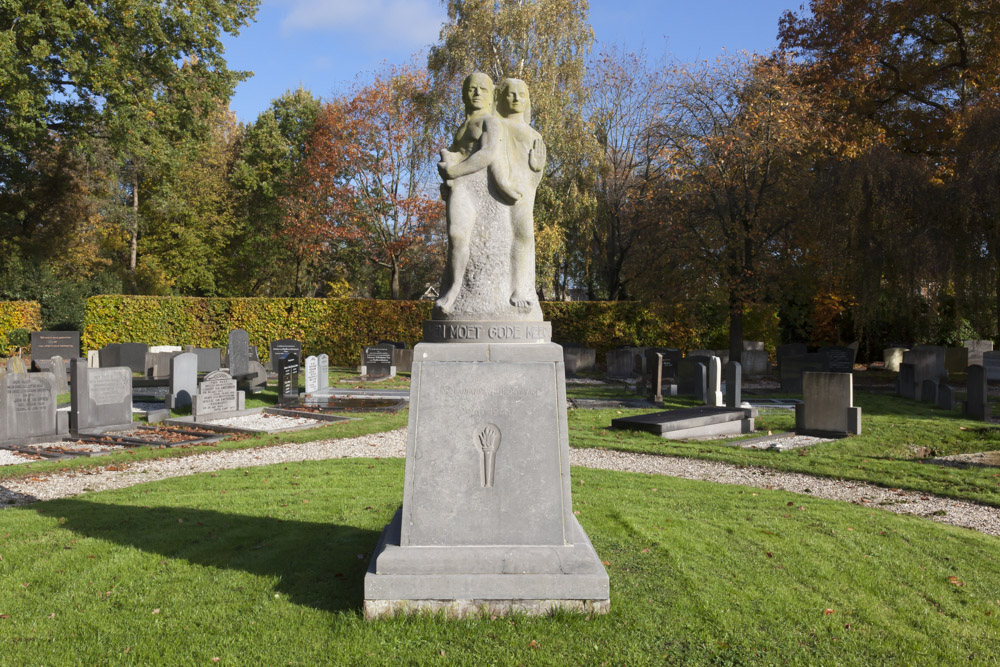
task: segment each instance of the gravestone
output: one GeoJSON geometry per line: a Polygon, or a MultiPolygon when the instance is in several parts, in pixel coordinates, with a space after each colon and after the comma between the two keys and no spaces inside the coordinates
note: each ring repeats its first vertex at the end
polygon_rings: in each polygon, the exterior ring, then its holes
{"type": "Polygon", "coordinates": [[[249,362],[256,362],[260,363],[260,359],[258,351],[258,346],[254,345],[248,345],[248,358],[249,362]]]}
{"type": "Polygon", "coordinates": [[[88,368],[84,359],[73,359],[70,363],[71,385],[71,404],[69,420],[70,431],[74,434],[85,431],[97,431],[131,427],[132,421],[132,369],[124,366],[108,368],[104,367],[95,369],[88,368]]]}
{"type": "Polygon", "coordinates": [[[596,361],[596,349],[588,348],[581,346],[563,346],[564,360],[566,371],[568,373],[576,374],[583,371],[588,371],[594,368],[596,361]]]}
{"type": "Polygon", "coordinates": [[[198,358],[196,354],[188,352],[180,353],[170,357],[169,382],[169,392],[166,398],[166,407],[173,409],[192,404],[192,400],[198,390],[198,358]]]}
{"type": "Polygon", "coordinates": [[[700,362],[695,364],[694,370],[695,376],[694,395],[695,399],[703,403],[707,402],[707,389],[708,377],[707,379],[708,368],[706,364],[700,362]]]}
{"type": "Polygon", "coordinates": [[[409,348],[394,347],[393,352],[393,365],[395,368],[397,373],[401,372],[410,373],[412,370],[413,356],[413,349],[409,348]]]}
{"type": "Polygon", "coordinates": [[[749,376],[760,376],[768,374],[770,370],[769,359],[767,351],[763,349],[744,349],[741,356],[741,364],[743,373],[749,376]]]}
{"type": "Polygon", "coordinates": [[[165,353],[174,352],[179,353],[184,351],[182,346],[172,345],[158,345],[149,347],[149,352],[154,354],[159,353],[165,353]]]}
{"type": "Polygon", "coordinates": [[[119,365],[129,367],[133,373],[139,373],[146,374],[146,355],[148,352],[148,345],[144,343],[127,342],[120,345],[119,352],[119,365]]]}
{"type": "Polygon", "coordinates": [[[319,388],[320,390],[329,388],[329,356],[325,353],[318,355],[318,372],[319,388]]]}
{"type": "Polygon", "coordinates": [[[391,345],[398,349],[407,349],[407,345],[405,342],[388,340],[379,340],[377,344],[380,345],[391,345]]]}
{"type": "Polygon", "coordinates": [[[391,377],[395,375],[395,368],[392,366],[394,345],[376,345],[364,347],[362,352],[361,375],[366,378],[376,379],[391,377]]]}
{"type": "Polygon", "coordinates": [[[853,406],[853,375],[847,373],[825,372],[804,372],[803,377],[803,403],[796,406],[795,417],[795,433],[806,435],[843,437],[842,436],[861,434],[861,408],[853,406]]]}
{"type": "Polygon", "coordinates": [[[652,378],[649,400],[654,403],[663,402],[662,390],[663,382],[663,353],[656,353],[653,367],[651,372],[652,378]]]}
{"type": "Polygon", "coordinates": [[[69,386],[67,382],[67,375],[68,371],[67,364],[61,355],[54,355],[49,360],[49,371],[53,374],[55,385],[55,389],[57,396],[69,392],[69,386]]]}
{"type": "Polygon", "coordinates": [[[7,445],[23,445],[55,439],[67,433],[67,423],[63,413],[57,413],[55,379],[49,371],[36,373],[0,374],[0,443],[7,445]]]}
{"type": "Polygon", "coordinates": [[[920,388],[920,402],[937,403],[938,399],[938,389],[939,385],[937,379],[926,379],[922,381],[920,388]]]}
{"type": "Polygon", "coordinates": [[[788,355],[783,359],[780,378],[781,393],[801,394],[803,390],[803,373],[808,372],[826,372],[827,363],[825,354],[818,352],[798,355],[788,355]]]}
{"type": "Polygon", "coordinates": [[[277,372],[278,368],[278,362],[284,355],[294,352],[297,359],[302,360],[302,342],[292,339],[279,339],[271,342],[269,348],[269,360],[273,371],[277,372]]]}
{"type": "Polygon", "coordinates": [[[27,369],[22,358],[18,356],[15,356],[8,358],[5,371],[9,374],[23,374],[27,373],[27,369]]]}
{"type": "Polygon", "coordinates": [[[903,362],[903,357],[904,353],[909,351],[909,348],[899,347],[891,347],[883,350],[883,360],[885,369],[892,372],[899,372],[901,363],[903,362]]]}
{"type": "Polygon", "coordinates": [[[103,368],[122,366],[121,359],[121,343],[112,343],[106,345],[99,350],[99,366],[103,368]]]}
{"type": "Polygon", "coordinates": [[[917,396],[918,387],[922,385],[923,380],[918,381],[917,364],[908,362],[902,362],[899,366],[899,376],[897,379],[897,394],[904,398],[915,400],[917,396]]]}
{"type": "Polygon", "coordinates": [[[267,382],[267,372],[264,366],[258,361],[251,359],[248,365],[248,372],[238,384],[242,382],[246,389],[252,393],[256,393],[266,388],[267,382]]]}
{"type": "Polygon", "coordinates": [[[712,356],[709,360],[707,384],[707,394],[705,403],[710,406],[716,407],[720,407],[724,405],[724,401],[723,394],[721,390],[722,378],[722,372],[721,361],[717,356],[712,356]]]}
{"type": "Polygon", "coordinates": [[[30,333],[31,349],[31,360],[39,369],[48,370],[48,361],[54,356],[60,356],[65,360],[80,357],[80,331],[36,331],[30,333]]]}
{"type": "Polygon", "coordinates": [[[319,377],[318,360],[316,356],[310,356],[305,359],[304,366],[304,387],[306,395],[316,393],[319,389],[319,377]]]}
{"type": "Polygon", "coordinates": [[[298,386],[300,367],[299,355],[294,351],[289,351],[277,359],[278,386],[278,404],[287,405],[297,403],[299,398],[299,390],[298,386]]]}
{"type": "Polygon", "coordinates": [[[738,362],[728,362],[725,366],[726,400],[725,403],[728,408],[740,408],[742,403],[741,386],[741,364],[738,362]]]}
{"type": "Polygon", "coordinates": [[[222,348],[206,348],[191,346],[183,346],[183,352],[196,354],[198,368],[197,369],[199,373],[207,373],[216,371],[221,369],[222,352],[222,348]]]}
{"type": "Polygon", "coordinates": [[[714,350],[710,356],[717,356],[723,364],[729,363],[730,359],[730,352],[727,348],[722,350],[714,350]]]}
{"type": "Polygon", "coordinates": [[[623,349],[609,350],[606,354],[606,376],[610,379],[628,379],[633,376],[634,366],[633,352],[627,348],[623,349]]]}
{"type": "Polygon", "coordinates": [[[100,352],[97,350],[89,350],[87,354],[87,366],[90,368],[100,368],[100,352]]]}
{"type": "Polygon", "coordinates": [[[224,419],[244,409],[245,403],[244,392],[237,390],[237,382],[230,374],[220,370],[207,374],[199,385],[197,394],[192,397],[192,415],[195,422],[217,419],[224,419]]]}
{"type": "Polygon", "coordinates": [[[949,411],[953,411],[956,406],[955,393],[954,388],[948,385],[941,385],[938,387],[937,398],[937,407],[943,410],[949,411]]]}
{"type": "Polygon", "coordinates": [[[823,355],[825,364],[824,371],[827,372],[852,373],[855,359],[855,350],[847,346],[827,346],[820,349],[820,353],[823,355]]]}
{"type": "Polygon", "coordinates": [[[776,351],[776,361],[779,377],[781,370],[783,360],[789,356],[800,356],[808,353],[808,348],[806,343],[790,343],[777,346],[776,351]]]}
{"type": "Polygon", "coordinates": [[[171,360],[182,352],[169,351],[167,352],[151,352],[146,355],[146,376],[151,379],[162,380],[170,378],[171,369],[171,360]]]}
{"type": "Polygon", "coordinates": [[[660,360],[661,385],[668,385],[667,394],[672,395],[676,393],[673,386],[678,384],[679,372],[679,366],[683,356],[680,350],[674,348],[648,347],[644,349],[641,363],[644,387],[647,387],[648,395],[659,394],[663,392],[661,388],[654,387],[655,381],[654,377],[657,361],[660,360]],[[663,357],[656,357],[659,353],[663,357]]]}
{"type": "Polygon", "coordinates": [[[753,341],[743,340],[743,351],[765,351],[765,343],[762,341],[753,341]]]}
{"type": "Polygon", "coordinates": [[[703,400],[707,392],[707,371],[698,370],[699,365],[706,369],[711,357],[703,356],[689,356],[680,360],[677,369],[677,394],[682,395],[692,395],[703,400]]]}
{"type": "Polygon", "coordinates": [[[228,339],[227,352],[228,373],[233,377],[239,377],[245,375],[249,372],[250,351],[249,350],[249,335],[244,329],[235,329],[230,332],[228,339]]]}
{"type": "Polygon", "coordinates": [[[1000,351],[987,351],[982,353],[982,364],[988,381],[996,382],[1000,381],[1000,351]]]}
{"type": "Polygon", "coordinates": [[[963,412],[968,418],[987,422],[990,418],[990,408],[987,391],[987,380],[985,369],[979,365],[970,365],[967,370],[967,399],[963,406],[963,412]]]}
{"type": "Polygon", "coordinates": [[[748,410],[701,406],[666,411],[612,419],[612,428],[649,432],[671,440],[716,438],[724,436],[750,433],[754,431],[754,418],[748,415],[748,410]]]}
{"type": "Polygon", "coordinates": [[[989,340],[966,340],[963,345],[968,351],[968,361],[969,365],[982,365],[982,356],[984,352],[993,351],[994,347],[993,341],[989,340]]]}
{"type": "Polygon", "coordinates": [[[904,361],[908,361],[919,356],[927,356],[933,360],[933,365],[931,371],[933,378],[942,380],[946,378],[947,374],[945,362],[945,349],[943,346],[929,345],[920,345],[915,347],[904,355],[904,361]]]}
{"type": "Polygon", "coordinates": [[[948,373],[961,373],[965,372],[969,364],[969,350],[964,347],[947,347],[945,350],[945,368],[948,373]]]}

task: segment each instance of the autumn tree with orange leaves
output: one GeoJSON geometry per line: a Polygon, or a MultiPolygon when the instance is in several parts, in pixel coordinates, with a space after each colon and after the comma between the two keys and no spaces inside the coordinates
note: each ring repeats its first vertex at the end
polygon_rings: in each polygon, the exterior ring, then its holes
{"type": "Polygon", "coordinates": [[[412,254],[431,241],[431,229],[443,216],[433,153],[438,143],[428,129],[427,110],[428,80],[425,72],[406,67],[391,67],[377,73],[369,84],[357,87],[353,92],[326,103],[318,118],[306,150],[305,168],[285,203],[287,214],[286,228],[289,240],[318,258],[337,246],[352,245],[360,248],[369,261],[388,272],[392,299],[400,299],[400,276],[412,254]]]}

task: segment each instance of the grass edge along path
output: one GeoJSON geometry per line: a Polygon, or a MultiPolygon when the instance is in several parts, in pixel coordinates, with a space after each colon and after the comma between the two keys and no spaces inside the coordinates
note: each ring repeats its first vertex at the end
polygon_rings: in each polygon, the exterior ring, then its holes
{"type": "Polygon", "coordinates": [[[611,613],[598,617],[558,614],[553,618],[475,618],[455,622],[428,615],[365,623],[360,609],[363,576],[380,530],[399,504],[404,461],[343,459],[195,475],[0,512],[0,662],[7,664],[397,664],[402,656],[411,664],[656,664],[685,662],[736,664],[981,664],[1000,661],[1000,539],[908,517],[785,493],[620,472],[574,469],[573,505],[611,576],[611,613]]]}

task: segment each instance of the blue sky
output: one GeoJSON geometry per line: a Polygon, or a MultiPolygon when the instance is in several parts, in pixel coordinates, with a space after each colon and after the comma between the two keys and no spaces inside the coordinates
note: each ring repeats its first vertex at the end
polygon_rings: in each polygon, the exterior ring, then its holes
{"type": "MultiPolygon", "coordinates": [[[[240,85],[230,105],[241,121],[250,122],[285,90],[302,85],[324,99],[344,88],[358,75],[374,70],[383,62],[404,63],[436,41],[445,13],[439,0],[263,0],[255,22],[236,37],[225,38],[226,56],[231,68],[254,71],[254,76],[240,85]]],[[[765,52],[775,46],[779,16],[787,9],[797,9],[803,0],[591,0],[590,18],[598,44],[616,44],[632,50],[645,46],[651,54],[670,53],[684,61],[715,58],[723,49],[765,52]]]]}

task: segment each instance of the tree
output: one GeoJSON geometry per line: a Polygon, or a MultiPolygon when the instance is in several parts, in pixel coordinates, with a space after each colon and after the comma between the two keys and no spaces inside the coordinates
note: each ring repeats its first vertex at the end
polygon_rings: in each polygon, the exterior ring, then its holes
{"type": "Polygon", "coordinates": [[[282,200],[287,212],[286,228],[289,240],[301,249],[321,253],[340,243],[357,244],[373,264],[388,270],[391,298],[400,299],[400,277],[412,249],[427,242],[429,230],[443,215],[432,148],[437,143],[428,131],[427,100],[430,90],[426,72],[398,66],[376,74],[372,82],[326,104],[318,118],[306,150],[305,168],[290,194],[282,200]]]}
{"type": "Polygon", "coordinates": [[[780,235],[797,221],[789,202],[804,185],[809,168],[802,157],[822,141],[822,123],[809,96],[795,84],[790,64],[785,59],[741,56],[722,58],[713,67],[707,64],[675,68],[670,74],[671,107],[666,109],[661,127],[665,164],[670,167],[663,197],[671,212],[663,231],[665,242],[678,247],[700,270],[714,276],[728,298],[731,360],[739,360],[742,353],[742,326],[744,309],[759,297],[780,235]]]}
{"type": "Polygon", "coordinates": [[[454,131],[461,108],[461,80],[475,70],[488,74],[498,85],[503,78],[524,79],[530,91],[533,122],[548,146],[545,174],[537,193],[535,209],[536,273],[540,290],[556,290],[566,283],[570,257],[587,254],[567,249],[566,238],[576,238],[588,244],[590,235],[575,231],[592,219],[595,203],[588,171],[593,168],[598,151],[582,113],[588,95],[584,83],[585,57],[594,39],[588,20],[589,6],[587,0],[443,0],[449,19],[442,29],[439,43],[431,48],[427,63],[433,79],[439,119],[446,132],[454,131]]]}
{"type": "Polygon", "coordinates": [[[628,299],[629,276],[625,267],[633,257],[633,249],[658,211],[654,197],[664,172],[662,135],[658,130],[667,92],[666,77],[648,65],[645,52],[625,53],[612,49],[601,53],[588,72],[587,87],[591,92],[587,113],[601,151],[596,187],[598,199],[596,222],[593,232],[593,256],[607,299],[628,299]]]}

